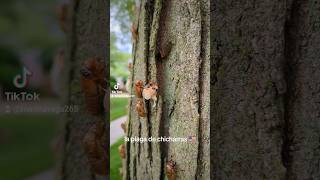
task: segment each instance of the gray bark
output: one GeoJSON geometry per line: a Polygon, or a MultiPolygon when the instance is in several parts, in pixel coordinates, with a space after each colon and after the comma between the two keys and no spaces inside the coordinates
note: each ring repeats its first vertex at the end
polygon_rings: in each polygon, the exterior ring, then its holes
{"type": "MultiPolygon", "coordinates": [[[[90,131],[90,128],[100,123],[106,124],[103,138],[109,141],[109,137],[108,118],[104,114],[92,115],[86,111],[84,94],[80,84],[80,70],[83,62],[89,58],[96,57],[102,58],[108,66],[107,61],[109,58],[108,46],[109,42],[109,21],[108,14],[109,10],[107,1],[101,0],[74,0],[69,6],[69,25],[67,31],[67,44],[66,73],[64,79],[67,85],[66,104],[71,105],[75,105],[79,107],[79,112],[75,113],[67,113],[64,117],[65,122],[64,129],[63,145],[62,156],[59,162],[59,175],[58,179],[71,180],[82,180],[107,179],[107,176],[97,176],[90,166],[88,155],[85,152],[83,142],[86,133],[90,131]]],[[[109,74],[109,69],[107,69],[107,74],[109,74]]]]}
{"type": "Polygon", "coordinates": [[[319,153],[320,149],[319,134],[320,127],[319,104],[319,70],[320,40],[319,21],[320,15],[319,11],[320,1],[316,0],[302,1],[298,0],[288,1],[233,1],[215,1],[213,6],[212,21],[213,34],[211,40],[213,44],[212,84],[211,135],[212,146],[211,163],[212,179],[288,179],[292,180],[309,179],[320,179],[319,153]]]}
{"type": "Polygon", "coordinates": [[[287,95],[286,118],[287,125],[286,130],[287,141],[286,142],[287,152],[286,162],[288,171],[287,174],[288,179],[320,179],[320,129],[320,79],[320,4],[320,0],[311,0],[307,1],[290,1],[290,12],[286,28],[287,33],[286,38],[287,42],[286,51],[288,68],[287,69],[287,77],[289,90],[287,95]]]}
{"type": "Polygon", "coordinates": [[[136,179],[141,180],[166,179],[166,162],[171,159],[176,163],[177,179],[209,179],[209,145],[209,97],[210,93],[209,84],[209,1],[204,0],[174,1],[155,0],[151,1],[142,0],[139,9],[138,17],[135,23],[138,28],[138,37],[134,44],[134,54],[132,80],[133,85],[138,79],[147,82],[151,80],[159,84],[158,102],[156,108],[152,108],[150,103],[146,103],[147,116],[143,118],[139,117],[135,109],[137,98],[132,98],[129,105],[128,137],[158,137],[162,136],[179,137],[187,137],[193,135],[197,138],[196,143],[126,143],[126,158],[123,162],[124,174],[124,179],[136,179]]]}

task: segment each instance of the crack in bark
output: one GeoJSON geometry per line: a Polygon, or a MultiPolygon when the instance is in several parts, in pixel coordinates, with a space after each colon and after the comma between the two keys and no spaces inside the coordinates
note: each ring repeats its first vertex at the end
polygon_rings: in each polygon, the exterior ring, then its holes
{"type": "MultiPolygon", "coordinates": [[[[162,1],[161,7],[159,15],[160,16],[159,21],[159,26],[157,34],[156,51],[157,49],[156,56],[156,65],[157,73],[156,75],[158,83],[160,88],[159,95],[160,93],[161,97],[164,92],[163,88],[165,87],[164,74],[163,70],[165,65],[164,66],[164,61],[161,61],[160,54],[160,48],[162,39],[163,32],[165,29],[165,24],[166,16],[165,16],[168,10],[167,8],[168,4],[168,1],[162,1]]],[[[166,126],[167,122],[168,123],[167,119],[162,115],[167,113],[166,112],[166,103],[162,101],[160,109],[161,113],[160,116],[159,129],[158,133],[159,133],[158,137],[163,137],[169,134],[169,130],[166,126]]],[[[160,154],[161,164],[160,175],[159,179],[161,180],[165,179],[165,161],[168,151],[168,145],[164,142],[160,142],[160,154]]]]}
{"type": "Polygon", "coordinates": [[[171,108],[170,109],[169,114],[169,118],[171,118],[173,113],[174,113],[175,109],[176,101],[176,99],[174,99],[174,102],[171,108]]]}
{"type": "MultiPolygon", "coordinates": [[[[145,20],[147,25],[148,25],[145,30],[145,38],[146,46],[145,50],[146,68],[146,82],[147,84],[147,80],[151,78],[150,75],[150,61],[149,57],[150,41],[151,29],[153,17],[154,3],[155,5],[154,0],[150,0],[152,1],[147,1],[147,3],[145,5],[146,13],[145,20]]],[[[151,137],[152,124],[151,121],[151,115],[152,111],[151,106],[149,101],[145,104],[147,104],[147,121],[148,137],[151,137]]],[[[150,142],[148,142],[148,157],[150,158],[151,164],[153,160],[152,153],[152,143],[150,142]]]]}
{"type": "MultiPolygon", "coordinates": [[[[138,143],[138,151],[137,156],[138,154],[138,161],[140,164],[140,159],[141,147],[141,143],[138,143]]],[[[139,139],[141,136],[141,130],[142,132],[141,128],[141,124],[140,119],[137,120],[139,120],[138,135],[139,139]]]]}
{"type": "Polygon", "coordinates": [[[137,165],[136,158],[135,159],[134,157],[133,162],[135,168],[133,168],[133,178],[136,179],[137,179],[137,168],[136,170],[137,165]]]}
{"type": "MultiPolygon", "coordinates": [[[[73,7],[72,10],[73,10],[70,15],[69,13],[70,18],[69,21],[71,21],[70,26],[68,30],[68,37],[70,45],[70,53],[68,59],[70,60],[69,65],[68,73],[67,84],[71,84],[71,83],[74,78],[74,68],[71,66],[74,61],[75,63],[75,57],[77,46],[77,40],[76,27],[77,17],[78,7],[79,3],[74,4],[72,3],[68,5],[73,7]]],[[[64,141],[65,145],[64,144],[63,154],[65,154],[67,152],[66,149],[68,143],[70,138],[71,128],[71,112],[68,112],[66,116],[68,120],[67,121],[65,127],[64,137],[64,141]]],[[[65,172],[67,163],[67,158],[63,155],[62,160],[61,174],[64,175],[60,178],[64,179],[67,179],[66,175],[68,174],[65,172]]],[[[67,101],[66,103],[70,105],[71,103],[71,86],[66,86],[68,87],[67,92],[67,101]]]]}
{"type": "Polygon", "coordinates": [[[196,175],[195,179],[199,179],[201,175],[202,166],[203,152],[203,145],[201,140],[203,139],[202,133],[203,131],[202,124],[201,107],[202,109],[203,100],[201,97],[203,90],[203,78],[204,74],[201,72],[203,72],[205,55],[205,40],[204,34],[205,36],[204,27],[205,23],[203,19],[203,7],[202,9],[203,3],[204,2],[200,1],[200,16],[201,26],[200,33],[201,31],[200,48],[200,61],[198,83],[199,90],[198,101],[199,99],[198,106],[199,121],[198,126],[198,151],[197,160],[196,175]]]}
{"type": "Polygon", "coordinates": [[[294,82],[292,65],[289,61],[293,58],[291,53],[294,52],[295,41],[294,38],[292,38],[290,34],[291,28],[289,24],[293,17],[295,12],[294,12],[296,4],[296,0],[292,0],[287,11],[287,15],[285,23],[284,34],[285,43],[284,46],[284,58],[285,58],[284,62],[285,67],[284,71],[286,83],[287,85],[287,91],[284,96],[284,124],[283,135],[282,158],[282,162],[287,171],[286,172],[286,179],[290,178],[289,177],[289,173],[288,171],[290,160],[290,141],[289,137],[290,125],[290,111],[289,113],[290,105],[290,100],[293,96],[292,97],[294,82]]]}

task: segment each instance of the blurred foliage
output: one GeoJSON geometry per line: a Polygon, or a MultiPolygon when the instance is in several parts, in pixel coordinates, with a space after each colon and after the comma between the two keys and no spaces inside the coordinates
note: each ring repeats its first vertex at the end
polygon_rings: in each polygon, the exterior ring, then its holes
{"type": "Polygon", "coordinates": [[[2,46],[0,46],[0,60],[1,58],[0,65],[0,84],[7,88],[5,89],[7,90],[11,90],[15,88],[13,85],[12,80],[14,76],[20,72],[21,66],[19,59],[15,52],[10,48],[2,46]]]}
{"type": "Polygon", "coordinates": [[[125,142],[123,138],[120,138],[116,143],[112,145],[110,149],[110,153],[111,157],[110,158],[110,162],[113,162],[110,165],[110,179],[115,180],[120,180],[123,178],[120,175],[120,169],[122,166],[122,160],[118,152],[118,147],[125,142]]]}
{"type": "Polygon", "coordinates": [[[22,1],[14,0],[0,0],[0,33],[1,43],[7,44],[17,48],[19,50],[29,48],[27,49],[38,48],[52,48],[56,46],[62,42],[61,33],[58,29],[55,13],[56,2],[51,0],[26,0],[22,1]]]}
{"type": "Polygon", "coordinates": [[[111,14],[112,18],[113,18],[119,22],[121,29],[121,31],[124,33],[128,33],[130,30],[130,25],[132,24],[130,23],[134,21],[135,7],[135,0],[111,0],[111,14]]]}
{"type": "Polygon", "coordinates": [[[46,72],[49,72],[53,65],[53,59],[56,51],[54,49],[46,48],[48,49],[44,49],[41,54],[40,57],[42,60],[41,62],[43,67],[46,72]]]}
{"type": "Polygon", "coordinates": [[[50,168],[54,165],[54,156],[51,144],[56,132],[57,126],[57,116],[53,114],[12,114],[8,115],[0,114],[0,155],[1,153],[0,162],[0,180],[17,180],[26,179],[26,178],[42,172],[50,168]]]}
{"type": "Polygon", "coordinates": [[[131,46],[130,35],[130,31],[131,23],[134,19],[135,4],[135,0],[124,0],[120,1],[116,0],[111,0],[111,25],[114,28],[111,28],[110,49],[110,60],[111,76],[111,80],[110,84],[112,88],[116,83],[116,79],[119,78],[126,80],[129,74],[128,67],[128,63],[131,57],[131,54],[126,52],[121,51],[117,46],[117,44],[125,45],[129,43],[131,46]],[[119,25],[119,28],[115,27],[119,25]]]}
{"type": "Polygon", "coordinates": [[[128,69],[128,60],[129,60],[131,56],[129,53],[121,52],[116,46],[116,42],[115,44],[116,38],[116,36],[115,35],[111,33],[110,53],[110,63],[111,73],[114,78],[119,77],[121,77],[126,78],[128,75],[129,74],[128,69]]]}
{"type": "Polygon", "coordinates": [[[115,78],[114,75],[111,75],[110,78],[110,86],[112,90],[115,89],[113,88],[116,84],[117,83],[115,78]]]}
{"type": "Polygon", "coordinates": [[[113,121],[121,117],[126,115],[128,112],[127,113],[128,98],[110,98],[110,121],[113,121]]]}
{"type": "Polygon", "coordinates": [[[55,50],[63,43],[63,34],[59,29],[57,22],[56,7],[57,9],[57,1],[47,0],[0,0],[0,46],[5,46],[7,49],[0,49],[0,83],[6,86],[12,86],[12,75],[17,73],[19,67],[21,68],[20,64],[15,63],[15,65],[11,64],[4,64],[4,62],[15,60],[15,62],[19,62],[19,59],[23,53],[32,50],[38,51],[41,55],[39,59],[40,63],[47,73],[51,67],[55,50]],[[10,83],[8,85],[9,79],[10,83]]]}

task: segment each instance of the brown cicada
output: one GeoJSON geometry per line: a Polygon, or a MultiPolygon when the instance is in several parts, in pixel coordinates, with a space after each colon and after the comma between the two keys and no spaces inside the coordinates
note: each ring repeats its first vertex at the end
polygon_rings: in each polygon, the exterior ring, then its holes
{"type": "Polygon", "coordinates": [[[90,58],[84,62],[80,71],[81,73],[81,83],[82,91],[84,92],[86,109],[89,113],[93,115],[97,115],[103,112],[104,99],[107,84],[105,79],[106,77],[106,72],[105,63],[99,58],[90,58]]]}

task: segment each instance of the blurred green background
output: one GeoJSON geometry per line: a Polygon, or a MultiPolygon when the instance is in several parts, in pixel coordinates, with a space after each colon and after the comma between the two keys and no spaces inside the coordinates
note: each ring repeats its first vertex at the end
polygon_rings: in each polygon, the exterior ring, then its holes
{"type": "Polygon", "coordinates": [[[110,159],[111,164],[110,169],[110,179],[113,180],[121,180],[122,178],[120,174],[120,169],[122,166],[122,160],[118,152],[118,147],[122,144],[124,143],[123,137],[116,142],[116,143],[111,146],[110,152],[111,156],[110,159]]]}
{"type": "MultiPolygon", "coordinates": [[[[128,80],[130,72],[128,67],[131,62],[132,64],[132,44],[131,33],[130,29],[135,17],[134,15],[139,2],[135,2],[134,0],[111,0],[111,13],[110,46],[110,59],[111,89],[113,90],[114,85],[119,84],[122,91],[130,94],[130,89],[128,89],[130,83],[128,80]]],[[[118,148],[123,142],[123,137],[121,137],[113,144],[111,144],[110,155],[111,155],[110,160],[110,180],[118,180],[122,179],[119,170],[122,166],[122,162],[118,152],[118,148]]],[[[111,122],[127,114],[127,105],[130,98],[110,98],[110,118],[111,122]]],[[[119,126],[116,130],[123,131],[119,126]]],[[[111,129],[111,133],[115,130],[111,129]]]]}
{"type": "MultiPolygon", "coordinates": [[[[31,102],[26,106],[30,107],[39,106],[48,107],[56,105],[59,101],[59,94],[51,87],[60,85],[53,81],[57,73],[52,71],[57,71],[61,67],[54,69],[55,63],[55,57],[59,49],[63,48],[64,44],[64,33],[60,30],[57,19],[57,9],[59,4],[59,0],[0,0],[0,111],[0,180],[19,180],[24,179],[53,168],[54,164],[55,150],[53,143],[57,133],[59,115],[52,113],[7,113],[2,110],[9,104],[5,101],[4,92],[12,92],[29,91],[36,92],[41,94],[41,102],[31,102]],[[23,67],[27,67],[33,74],[30,85],[23,89],[16,88],[13,84],[13,80],[15,76],[22,73],[23,67]]],[[[17,102],[9,102],[10,107],[19,103],[17,102]]]]}
{"type": "Polygon", "coordinates": [[[111,108],[110,114],[110,118],[111,122],[127,114],[127,107],[129,99],[127,98],[111,98],[110,101],[110,110],[111,108]]]}
{"type": "MultiPolygon", "coordinates": [[[[132,52],[131,33],[130,29],[134,18],[135,9],[136,5],[134,0],[124,0],[120,1],[116,0],[111,0],[110,15],[111,22],[110,27],[110,61],[111,87],[113,87],[117,82],[121,84],[125,84],[127,82],[129,73],[128,65],[132,60],[132,52]]],[[[124,86],[122,90],[127,90],[124,86]]]]}
{"type": "Polygon", "coordinates": [[[22,114],[18,115],[0,115],[1,120],[0,125],[0,180],[20,180],[27,177],[30,177],[38,173],[46,170],[52,168],[54,160],[53,149],[53,138],[56,132],[57,126],[56,120],[57,116],[53,114],[39,115],[31,115],[22,114]]]}
{"type": "Polygon", "coordinates": [[[42,92],[44,94],[53,95],[54,93],[47,87],[53,85],[45,83],[49,78],[54,62],[54,57],[58,49],[63,47],[64,39],[64,34],[59,28],[57,18],[58,1],[46,0],[1,0],[0,3],[0,88],[3,91],[9,91],[18,90],[13,87],[12,80],[14,76],[21,72],[23,65],[35,73],[33,77],[40,76],[37,78],[32,79],[32,83],[29,87],[29,89],[35,89],[42,92]],[[40,80],[37,83],[36,80],[40,80]]]}

